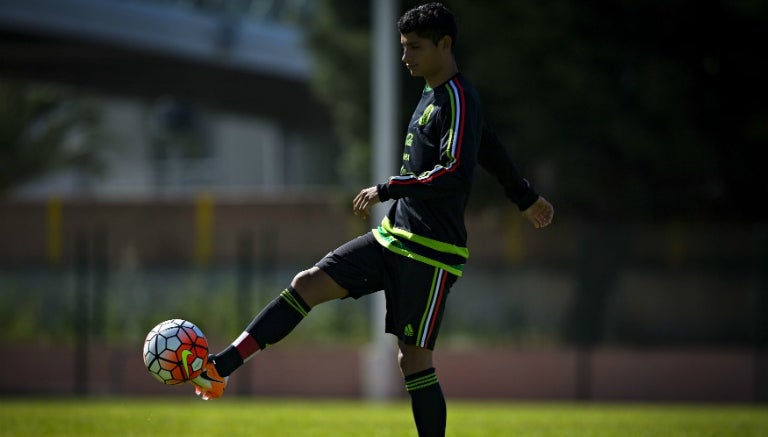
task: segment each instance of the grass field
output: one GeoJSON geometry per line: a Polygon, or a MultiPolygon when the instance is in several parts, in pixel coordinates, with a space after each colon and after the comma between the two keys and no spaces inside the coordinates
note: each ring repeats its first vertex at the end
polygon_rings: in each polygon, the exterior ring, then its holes
{"type": "MultiPolygon", "coordinates": [[[[207,436],[363,436],[367,437],[388,436],[416,436],[408,404],[404,402],[377,404],[349,401],[242,399],[233,398],[209,402],[182,398],[152,399],[89,398],[41,400],[27,399],[0,399],[0,436],[207,436]]],[[[596,404],[468,402],[449,401],[448,436],[467,436],[490,437],[498,436],[639,437],[665,436],[684,437],[730,436],[737,437],[768,436],[768,407],[652,404],[596,404]]]]}

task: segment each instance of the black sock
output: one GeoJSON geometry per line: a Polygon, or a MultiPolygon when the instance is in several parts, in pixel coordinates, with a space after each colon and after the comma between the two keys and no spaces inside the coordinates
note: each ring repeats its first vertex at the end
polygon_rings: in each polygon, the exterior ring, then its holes
{"type": "Polygon", "coordinates": [[[445,435],[447,415],[445,399],[438,381],[434,368],[431,368],[405,377],[405,382],[406,388],[411,398],[413,414],[419,437],[441,437],[445,435]]]}
{"type": "Polygon", "coordinates": [[[215,367],[221,376],[227,376],[258,352],[279,341],[291,332],[303,319],[311,309],[302,298],[292,287],[288,287],[259,313],[248,326],[241,336],[226,349],[214,357],[215,367]]]}

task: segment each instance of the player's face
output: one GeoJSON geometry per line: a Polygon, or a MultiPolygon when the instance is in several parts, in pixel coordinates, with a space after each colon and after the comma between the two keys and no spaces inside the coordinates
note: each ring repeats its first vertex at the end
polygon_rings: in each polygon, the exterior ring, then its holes
{"type": "MultiPolygon", "coordinates": [[[[436,45],[431,39],[419,37],[415,32],[401,35],[400,41],[403,49],[402,60],[412,76],[417,77],[423,77],[429,81],[429,78],[434,77],[439,75],[445,67],[445,52],[444,45],[449,37],[445,37],[436,45]]],[[[450,47],[447,52],[450,53],[450,47]]]]}

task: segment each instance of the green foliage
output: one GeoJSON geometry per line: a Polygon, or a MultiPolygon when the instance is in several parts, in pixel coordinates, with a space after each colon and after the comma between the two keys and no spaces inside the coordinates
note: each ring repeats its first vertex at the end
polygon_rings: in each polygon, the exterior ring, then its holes
{"type": "Polygon", "coordinates": [[[575,210],[598,217],[644,219],[686,212],[678,202],[681,196],[689,202],[708,200],[702,186],[714,173],[716,161],[716,146],[697,120],[697,98],[710,90],[696,85],[694,64],[702,59],[686,59],[686,53],[674,44],[685,44],[675,32],[663,41],[657,41],[651,23],[666,12],[673,22],[684,19],[684,12],[652,5],[641,7],[630,2],[586,8],[572,1],[552,2],[516,2],[497,7],[480,26],[477,22],[466,22],[464,46],[477,47],[476,38],[488,35],[482,28],[500,29],[488,44],[496,56],[477,50],[468,51],[466,65],[485,96],[488,113],[511,135],[515,152],[523,162],[553,166],[554,185],[546,190],[556,196],[561,210],[575,210]],[[492,58],[495,69],[483,68],[492,58]]]}
{"type": "MultiPolygon", "coordinates": [[[[32,269],[24,271],[0,271],[0,321],[7,341],[15,343],[70,345],[81,339],[78,328],[82,322],[89,327],[87,340],[102,344],[117,345],[142,341],[150,329],[163,320],[181,318],[194,322],[203,330],[214,348],[224,345],[237,336],[256,314],[279,294],[282,287],[258,278],[248,290],[240,290],[236,282],[236,272],[229,268],[193,269],[160,268],[141,270],[118,268],[111,272],[109,285],[105,288],[89,290],[85,307],[78,306],[78,282],[92,280],[77,277],[72,269],[32,269]],[[95,308],[97,293],[106,301],[104,308],[95,308]]],[[[310,344],[363,344],[370,339],[370,322],[362,302],[345,301],[328,302],[317,309],[282,343],[295,346],[310,344]]]]}
{"type": "Polygon", "coordinates": [[[98,128],[100,120],[98,109],[93,103],[59,87],[4,80],[0,80],[0,197],[12,188],[39,177],[65,168],[75,168],[96,174],[102,169],[96,149],[100,146],[98,128]]]}
{"type": "MultiPolygon", "coordinates": [[[[460,68],[480,90],[488,118],[497,127],[523,173],[554,203],[560,214],[611,220],[704,219],[733,218],[756,220],[767,214],[749,206],[754,199],[767,197],[768,185],[759,182],[762,173],[759,152],[768,145],[768,113],[763,102],[768,61],[757,52],[758,43],[765,38],[768,9],[756,2],[620,1],[582,3],[572,0],[499,2],[490,0],[445,0],[458,18],[457,60],[460,68]]],[[[322,25],[314,28],[314,52],[320,67],[316,83],[331,107],[347,151],[348,170],[367,168],[368,126],[370,52],[367,34],[368,2],[346,2],[322,0],[322,25]]],[[[403,114],[409,115],[422,84],[419,79],[404,79],[402,88],[403,114]]],[[[494,181],[481,178],[475,197],[479,204],[501,203],[494,181]]],[[[401,11],[420,2],[401,1],[401,11]]]]}
{"type": "Polygon", "coordinates": [[[356,189],[369,182],[370,154],[369,150],[370,96],[369,86],[370,66],[370,50],[369,13],[368,2],[351,2],[340,0],[326,0],[318,2],[315,22],[310,30],[310,42],[316,67],[313,86],[319,97],[329,104],[333,117],[336,134],[345,145],[338,173],[344,175],[341,181],[356,189]]]}

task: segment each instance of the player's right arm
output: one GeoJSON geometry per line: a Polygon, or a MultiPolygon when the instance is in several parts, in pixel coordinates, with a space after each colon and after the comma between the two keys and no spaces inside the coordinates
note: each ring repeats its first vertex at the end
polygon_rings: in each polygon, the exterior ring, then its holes
{"type": "Polygon", "coordinates": [[[380,202],[377,186],[363,188],[353,200],[353,213],[357,216],[364,219],[368,219],[370,215],[369,208],[380,202]]]}

